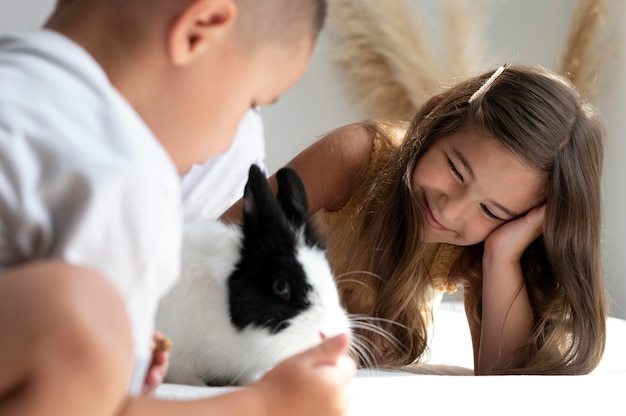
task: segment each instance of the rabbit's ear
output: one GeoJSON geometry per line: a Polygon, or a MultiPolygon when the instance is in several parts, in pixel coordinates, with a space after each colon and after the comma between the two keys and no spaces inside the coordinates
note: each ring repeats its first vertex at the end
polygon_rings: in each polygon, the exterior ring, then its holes
{"type": "Polygon", "coordinates": [[[298,174],[292,168],[281,168],[276,174],[278,189],[276,197],[282,208],[287,218],[294,226],[299,227],[303,225],[308,220],[308,203],[304,185],[298,174]]]}
{"type": "Polygon", "coordinates": [[[248,180],[243,196],[243,213],[244,223],[257,224],[264,222],[266,216],[273,216],[280,213],[280,208],[277,204],[271,189],[263,172],[257,165],[251,165],[248,174],[248,180]]]}
{"type": "Polygon", "coordinates": [[[253,164],[249,170],[249,174],[248,181],[245,187],[243,202],[243,222],[244,230],[262,230],[276,228],[276,223],[285,221],[284,217],[285,215],[275,198],[264,173],[258,166],[253,164]],[[274,227],[270,226],[274,223],[274,227]]]}

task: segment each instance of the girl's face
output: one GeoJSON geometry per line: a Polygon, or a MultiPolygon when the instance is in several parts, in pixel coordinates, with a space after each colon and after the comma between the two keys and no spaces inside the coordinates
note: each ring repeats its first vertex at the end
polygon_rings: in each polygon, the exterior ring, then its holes
{"type": "Polygon", "coordinates": [[[545,197],[546,180],[526,167],[495,139],[477,129],[469,127],[440,138],[419,159],[413,172],[412,185],[415,195],[424,201],[426,223],[424,242],[440,242],[464,246],[475,244],[485,240],[488,235],[501,225],[524,214],[532,208],[541,204],[545,197]]]}

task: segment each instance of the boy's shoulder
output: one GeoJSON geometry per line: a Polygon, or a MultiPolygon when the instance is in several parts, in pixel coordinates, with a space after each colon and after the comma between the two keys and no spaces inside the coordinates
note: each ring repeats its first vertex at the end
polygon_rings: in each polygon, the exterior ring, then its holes
{"type": "Polygon", "coordinates": [[[175,167],[152,133],[129,103],[111,84],[102,69],[82,48],[63,36],[52,31],[44,30],[0,40],[0,112],[0,131],[3,136],[2,140],[25,149],[34,158],[45,159],[49,164],[57,159],[69,168],[88,170],[106,166],[118,169],[128,166],[155,164],[160,169],[176,177],[175,167]]]}

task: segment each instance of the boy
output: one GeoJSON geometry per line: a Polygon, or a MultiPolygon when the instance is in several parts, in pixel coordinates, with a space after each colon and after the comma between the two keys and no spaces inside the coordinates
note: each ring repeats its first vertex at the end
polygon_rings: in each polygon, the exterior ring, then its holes
{"type": "Polygon", "coordinates": [[[341,414],[346,404],[343,389],[354,372],[354,363],[343,355],[349,342],[346,336],[337,337],[278,366],[256,385],[216,398],[193,402],[166,402],[126,394],[140,390],[151,361],[153,318],[158,299],[175,281],[179,265],[181,209],[179,179],[192,165],[226,149],[245,110],[273,102],[304,73],[326,10],[322,0],[60,0],[43,31],[0,40],[0,260],[0,330],[4,335],[0,350],[0,415],[34,415],[235,414],[341,414]]]}

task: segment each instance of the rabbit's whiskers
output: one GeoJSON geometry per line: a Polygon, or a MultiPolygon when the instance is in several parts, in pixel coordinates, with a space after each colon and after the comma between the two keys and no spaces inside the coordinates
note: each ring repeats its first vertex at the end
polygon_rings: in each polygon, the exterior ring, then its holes
{"type": "MultiPolygon", "coordinates": [[[[399,323],[385,318],[356,315],[349,315],[350,325],[353,330],[357,330],[368,331],[377,335],[391,344],[397,346],[400,350],[405,348],[401,340],[377,324],[378,323],[384,323],[394,325],[410,332],[412,330],[405,325],[399,323]]],[[[381,353],[380,346],[358,332],[353,332],[353,345],[351,353],[357,362],[363,363],[366,368],[374,368],[379,367],[375,359],[376,353],[381,353]]]]}

